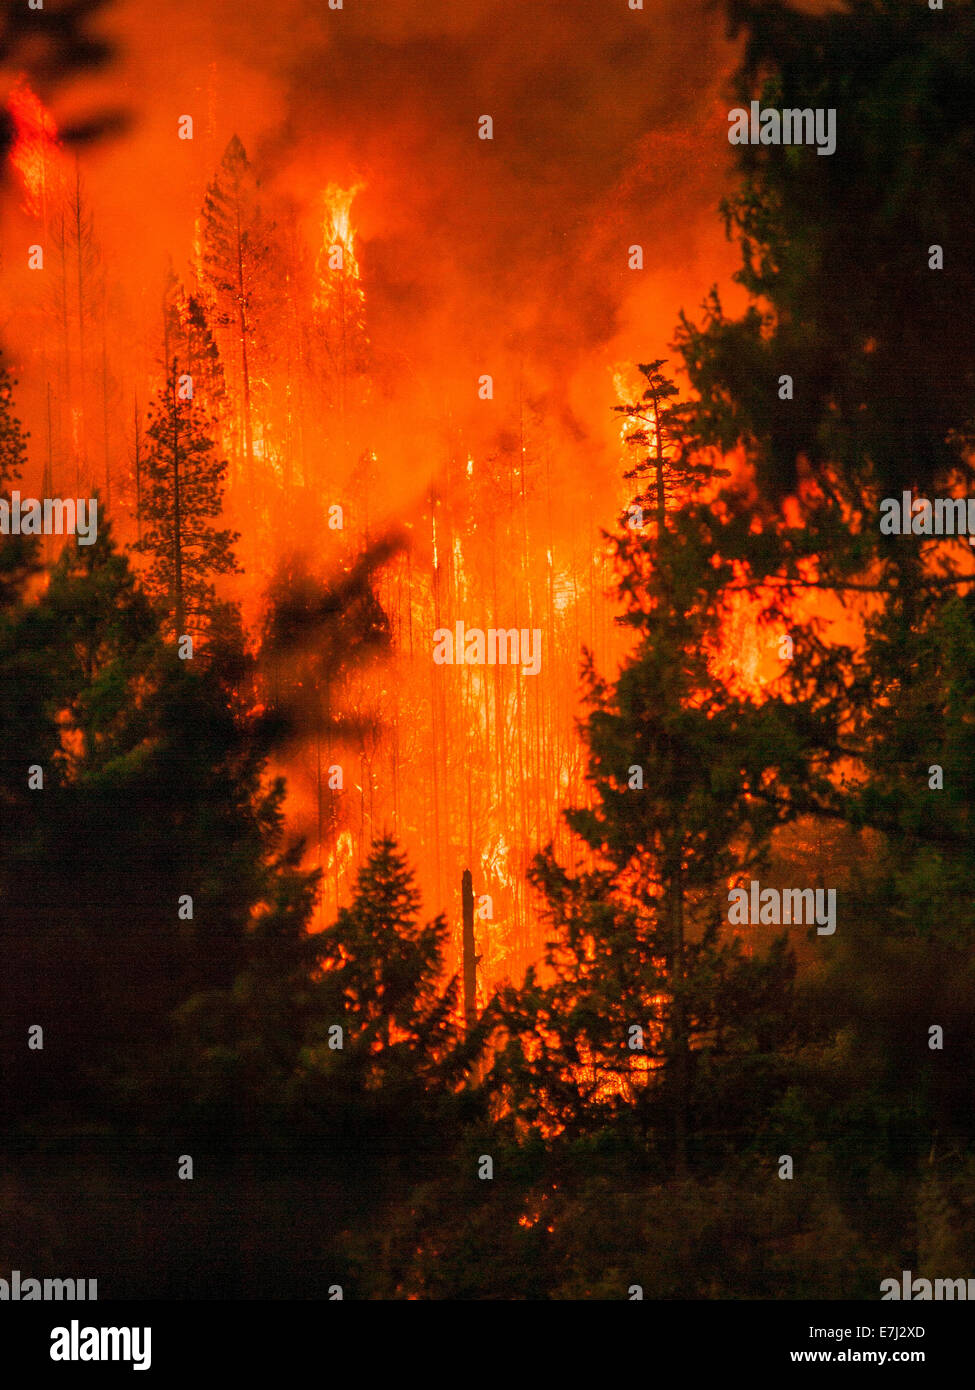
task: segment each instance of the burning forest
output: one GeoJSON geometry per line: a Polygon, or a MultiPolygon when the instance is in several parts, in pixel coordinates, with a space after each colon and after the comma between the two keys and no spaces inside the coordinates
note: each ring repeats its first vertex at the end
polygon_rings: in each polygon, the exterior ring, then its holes
{"type": "Polygon", "coordinates": [[[925,0],[683,6],[674,0],[343,4],[47,0],[8,7],[0,24],[0,265],[0,850],[4,1263],[39,1274],[75,1269],[107,1299],[865,1299],[906,1270],[943,1283],[975,1274],[970,1096],[975,965],[963,891],[971,825],[975,565],[964,524],[973,453],[972,250],[968,224],[972,4],[956,0],[948,26],[925,0]],[[936,84],[945,118],[924,122],[918,103],[936,84]],[[117,1196],[126,1183],[147,1195],[136,1215],[117,1196]]]}

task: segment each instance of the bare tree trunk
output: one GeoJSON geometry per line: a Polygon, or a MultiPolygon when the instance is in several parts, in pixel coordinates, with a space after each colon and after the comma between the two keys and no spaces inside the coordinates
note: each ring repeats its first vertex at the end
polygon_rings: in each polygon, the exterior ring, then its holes
{"type": "Polygon", "coordinates": [[[109,432],[108,366],[107,365],[107,327],[106,318],[103,313],[102,326],[101,356],[103,435],[105,490],[105,509],[111,509],[111,454],[109,432]]]}
{"type": "Polygon", "coordinates": [[[181,542],[181,505],[179,463],[179,405],[177,391],[177,366],[174,358],[172,370],[173,450],[173,545],[175,624],[177,641],[183,635],[185,623],[181,542]]]}
{"type": "MultiPolygon", "coordinates": [[[[58,397],[59,436],[63,448],[72,434],[65,426],[65,409],[69,412],[67,418],[70,422],[70,404],[72,397],[72,376],[69,313],[67,212],[64,203],[60,201],[55,226],[55,234],[58,251],[59,271],[57,286],[57,305],[61,331],[61,344],[62,348],[58,397]]],[[[76,484],[80,490],[80,480],[76,454],[76,484]]]]}
{"type": "MultiPolygon", "coordinates": [[[[440,761],[443,732],[440,710],[443,702],[437,672],[442,670],[431,661],[431,699],[433,798],[434,838],[437,903],[443,901],[442,852],[440,828],[440,761]]],[[[438,541],[436,518],[436,497],[431,500],[433,536],[434,567],[433,575],[434,627],[439,630],[441,623],[440,576],[438,541]]]]}
{"type": "Polygon", "coordinates": [[[664,486],[664,458],[662,452],[660,426],[660,414],[659,401],[656,388],[651,381],[650,388],[653,394],[653,409],[655,440],[655,470],[657,515],[659,534],[663,534],[666,516],[664,486]]]}
{"type": "Polygon", "coordinates": [[[471,870],[465,869],[462,876],[462,893],[463,937],[462,941],[463,967],[464,1009],[466,1026],[469,1031],[476,1021],[476,966],[474,928],[474,902],[471,870]]]}
{"type": "Polygon", "coordinates": [[[247,321],[241,223],[239,199],[235,197],[235,218],[238,294],[238,305],[243,395],[243,419],[244,441],[249,491],[251,503],[255,501],[255,472],[252,429],[250,375],[247,341],[249,326],[247,321]]]}

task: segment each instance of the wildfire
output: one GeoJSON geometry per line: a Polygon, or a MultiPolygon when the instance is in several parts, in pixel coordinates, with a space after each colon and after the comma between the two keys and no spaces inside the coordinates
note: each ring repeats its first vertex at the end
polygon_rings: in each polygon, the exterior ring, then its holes
{"type": "Polygon", "coordinates": [[[340,276],[343,281],[359,282],[360,272],[355,252],[355,235],[351,219],[351,205],[356,195],[364,186],[360,183],[346,189],[330,183],[322,195],[323,209],[323,240],[316,267],[319,285],[315,307],[322,312],[329,307],[332,296],[333,277],[340,276]]]}
{"type": "Polygon", "coordinates": [[[8,96],[7,107],[14,126],[15,136],[9,157],[11,164],[19,174],[25,190],[23,210],[35,217],[43,213],[47,191],[55,164],[61,149],[54,120],[22,76],[15,84],[8,96]]]}

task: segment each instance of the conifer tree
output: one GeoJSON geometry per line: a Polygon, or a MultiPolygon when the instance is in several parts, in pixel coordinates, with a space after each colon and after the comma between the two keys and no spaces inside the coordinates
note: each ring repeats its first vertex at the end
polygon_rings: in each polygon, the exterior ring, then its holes
{"type": "Polygon", "coordinates": [[[506,990],[495,1014],[506,1042],[499,1050],[494,1081],[523,1118],[579,1133],[626,1122],[638,1133],[670,1134],[666,1147],[678,1175],[687,1168],[690,1135],[699,1128],[753,1128],[781,1081],[784,1048],[790,1035],[788,1003],[794,963],[782,940],[765,956],[747,953],[728,927],[728,884],[764,862],[772,829],[791,818],[794,789],[819,786],[810,749],[818,747],[814,720],[804,705],[793,711],[776,698],[759,705],[733,692],[712,661],[721,619],[721,594],[733,571],[710,562],[714,547],[701,510],[688,509],[653,540],[624,531],[614,542],[619,568],[618,593],[637,642],[615,681],[607,682],[586,659],[588,773],[593,805],[568,812],[567,819],[592,856],[593,868],[570,874],[549,850],[536,861],[532,875],[554,930],[541,972],[530,971],[523,990],[506,990]],[[812,726],[806,745],[795,737],[793,723],[804,719],[812,726]],[[764,795],[771,781],[782,792],[778,801],[764,795]],[[739,1069],[748,1068],[749,1086],[734,1080],[739,1069]]]}
{"type": "Polygon", "coordinates": [[[343,1021],[347,1040],[346,1061],[360,1073],[363,1086],[374,1086],[384,1081],[433,1078],[459,1039],[456,979],[444,980],[444,958],[448,929],[442,916],[423,926],[419,921],[420,897],[405,857],[389,835],[376,841],[359,872],[353,904],[340,910],[335,924],[321,935],[319,1016],[343,1021]]]}
{"type": "MultiPolygon", "coordinates": [[[[447,929],[442,917],[421,926],[413,874],[391,838],[375,842],[368,860],[361,867],[353,900],[324,932],[305,933],[318,874],[300,875],[296,857],[251,936],[242,967],[232,987],[202,993],[181,1010],[180,1027],[188,1072],[200,1101],[270,1106],[293,1126],[331,1135],[342,1145],[363,1143],[362,1163],[374,1163],[369,1140],[454,1142],[451,1127],[475,1102],[463,1085],[483,1040],[481,1030],[465,1038],[458,1013],[456,979],[445,979],[444,959],[447,929]]],[[[398,1152],[408,1171],[414,1165],[408,1146],[398,1152]]]]}
{"type": "Polygon", "coordinates": [[[181,660],[161,638],[158,618],[104,524],[93,546],[67,545],[43,595],[0,626],[0,698],[11,701],[21,689],[33,697],[16,724],[20,785],[26,785],[25,763],[37,760],[45,770],[44,794],[34,796],[20,835],[4,837],[0,882],[4,900],[2,998],[7,1087],[3,1103],[28,1115],[37,1107],[16,1042],[31,1016],[59,1021],[48,1042],[61,1113],[93,1113],[120,1103],[142,1112],[161,1094],[169,1103],[198,1105],[203,1078],[220,1066],[206,1050],[217,1043],[194,1018],[193,999],[215,999],[247,980],[262,994],[264,1012],[256,1011],[256,1037],[265,1056],[287,1046],[278,1001],[297,996],[302,972],[306,988],[315,959],[304,934],[317,876],[299,867],[301,849],[285,842],[282,779],[266,782],[266,743],[234,694],[245,655],[220,646],[207,662],[181,660]]]}
{"type": "Polygon", "coordinates": [[[350,210],[357,188],[343,190],[331,184],[324,195],[323,242],[316,258],[312,344],[321,351],[322,384],[338,409],[342,446],[346,447],[346,412],[361,398],[361,380],[369,362],[369,342],[366,331],[365,302],[349,224],[350,210]],[[354,390],[358,378],[360,390],[354,390]]]}
{"type": "MultiPolygon", "coordinates": [[[[91,481],[89,450],[95,404],[93,367],[100,353],[95,348],[105,324],[108,284],[89,203],[77,158],[71,177],[55,163],[49,189],[50,275],[46,277],[42,306],[50,321],[57,321],[60,333],[55,400],[55,421],[59,451],[64,455],[75,452],[74,481],[78,487],[91,481]]],[[[107,391],[108,361],[102,363],[102,396],[107,391]]]]}
{"type": "Polygon", "coordinates": [[[202,256],[200,270],[202,287],[211,304],[214,320],[223,338],[222,351],[225,362],[234,364],[238,377],[240,435],[248,482],[253,498],[255,481],[255,447],[254,356],[258,344],[260,305],[270,291],[263,283],[269,275],[268,254],[273,229],[261,210],[257,180],[242,143],[236,135],[229,142],[216,175],[207,190],[202,211],[202,256]]]}
{"type": "Polygon", "coordinates": [[[194,399],[198,400],[208,416],[216,420],[225,406],[226,390],[222,360],[206,316],[205,307],[199,296],[189,293],[170,265],[165,276],[163,296],[164,362],[176,360],[181,374],[192,376],[194,399]]]}
{"type": "MultiPolygon", "coordinates": [[[[793,792],[811,815],[846,823],[862,835],[865,852],[848,890],[857,918],[830,943],[827,972],[809,986],[823,1043],[801,1068],[816,1083],[795,1088],[793,1124],[829,1128],[838,1170],[853,1189],[884,1172],[892,1232],[914,1223],[932,1165],[970,1145],[971,1041],[971,914],[964,888],[972,873],[972,609],[968,542],[879,534],[879,499],[913,489],[923,496],[970,490],[975,368],[967,312],[975,276],[971,242],[960,230],[968,214],[949,194],[972,166],[972,119],[965,97],[975,12],[964,5],[951,29],[931,27],[926,6],[879,0],[821,14],[735,0],[735,24],[746,32],[737,84],[741,102],[847,111],[835,157],[772,146],[741,147],[739,192],[724,207],[729,232],[740,239],[744,265],[736,277],[751,299],[742,316],[730,317],[713,291],[700,325],[683,318],[677,344],[698,397],[688,431],[702,444],[744,451],[757,492],[748,528],[728,528],[719,549],[770,612],[796,612],[798,598],[856,614],[862,635],[855,653],[789,621],[797,648],[782,685],[789,697],[831,712],[833,735],[821,743],[821,786],[793,792]],[[921,121],[912,140],[878,138],[878,132],[905,123],[935,88],[943,121],[921,121]],[[929,1042],[926,1026],[936,1023],[955,1040],[950,1055],[929,1042]]],[[[771,783],[762,794],[775,801],[782,789],[771,783]]]]}
{"type": "Polygon", "coordinates": [[[238,534],[213,526],[220,514],[227,462],[217,456],[207,420],[191,386],[182,382],[178,361],[174,358],[168,369],[165,386],[157,394],[146,433],[146,455],[143,463],[142,514],[145,532],[138,548],[151,557],[146,579],[147,589],[162,605],[178,638],[189,628],[199,631],[215,617],[216,599],[212,576],[239,572],[232,549],[238,534]]]}
{"type": "Polygon", "coordinates": [[[689,490],[712,477],[729,476],[727,471],[708,464],[685,448],[687,405],[670,404],[679,394],[676,384],[660,370],[667,359],[659,359],[638,367],[647,384],[639,401],[614,407],[615,411],[634,423],[637,427],[624,438],[627,445],[634,449],[646,452],[636,464],[624,473],[624,478],[633,479],[644,485],[631,504],[643,510],[653,508],[660,531],[665,526],[668,504],[684,497],[689,490]]]}
{"type": "Polygon", "coordinates": [[[873,0],[815,11],[756,0],[733,0],[732,29],[742,37],[742,59],[733,81],[742,104],[846,111],[835,152],[821,159],[812,148],[765,145],[736,146],[740,170],[737,192],[723,206],[728,231],[741,245],[743,265],[735,277],[752,299],[741,317],[727,316],[713,291],[701,326],[683,319],[680,348],[700,400],[695,431],[729,447],[744,439],[762,496],[780,498],[808,478],[857,498],[864,487],[875,483],[883,497],[916,485],[925,493],[948,472],[970,477],[975,366],[968,307],[975,295],[975,249],[966,231],[970,212],[952,191],[970,185],[975,171],[969,66],[975,35],[975,12],[970,4],[954,6],[956,23],[932,26],[929,6],[900,0],[873,0]],[[884,132],[914,128],[912,138],[886,138],[884,132]],[[791,378],[795,392],[781,390],[783,375],[791,378]]]}

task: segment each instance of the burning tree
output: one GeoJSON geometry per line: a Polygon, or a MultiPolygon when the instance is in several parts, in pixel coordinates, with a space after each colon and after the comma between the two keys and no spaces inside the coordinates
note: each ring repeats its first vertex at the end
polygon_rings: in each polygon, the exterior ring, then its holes
{"type": "Polygon", "coordinates": [[[361,185],[346,189],[330,184],[323,194],[324,211],[322,244],[316,262],[317,283],[314,299],[315,321],[327,365],[327,374],[335,381],[338,407],[342,425],[349,403],[349,381],[366,370],[368,345],[365,329],[365,301],[355,249],[350,206],[361,185]]]}
{"type": "Polygon", "coordinates": [[[164,362],[177,361],[181,372],[192,376],[194,397],[203,407],[208,415],[216,419],[225,405],[226,389],[223,365],[217,345],[207,319],[204,305],[199,297],[189,292],[170,265],[166,275],[163,296],[164,362]]]}
{"type": "Polygon", "coordinates": [[[254,359],[258,333],[259,305],[263,294],[268,294],[269,253],[272,228],[262,214],[256,177],[241,140],[235,135],[229,142],[216,175],[206,192],[202,215],[202,250],[200,271],[203,290],[210,300],[214,319],[224,338],[223,355],[226,362],[235,361],[238,373],[239,431],[252,502],[255,495],[254,359]]]}
{"type": "Polygon", "coordinates": [[[677,385],[660,371],[667,359],[659,359],[648,364],[639,364],[639,370],[648,384],[639,401],[614,407],[616,411],[638,426],[624,438],[629,447],[647,451],[639,462],[625,472],[624,477],[648,484],[634,497],[631,507],[655,510],[658,526],[662,532],[666,522],[667,502],[686,493],[688,489],[713,477],[728,476],[727,471],[705,463],[700,455],[685,448],[688,405],[684,404],[665,404],[679,395],[677,385]]]}
{"type": "Polygon", "coordinates": [[[177,638],[189,628],[198,631],[216,615],[216,596],[210,576],[240,572],[231,548],[238,537],[233,531],[216,529],[212,522],[221,515],[227,460],[218,458],[200,406],[195,402],[191,380],[181,374],[175,357],[150,414],[144,470],[146,480],[142,498],[142,516],[147,528],[137,548],[152,558],[145,579],[147,588],[167,613],[177,638]]]}

